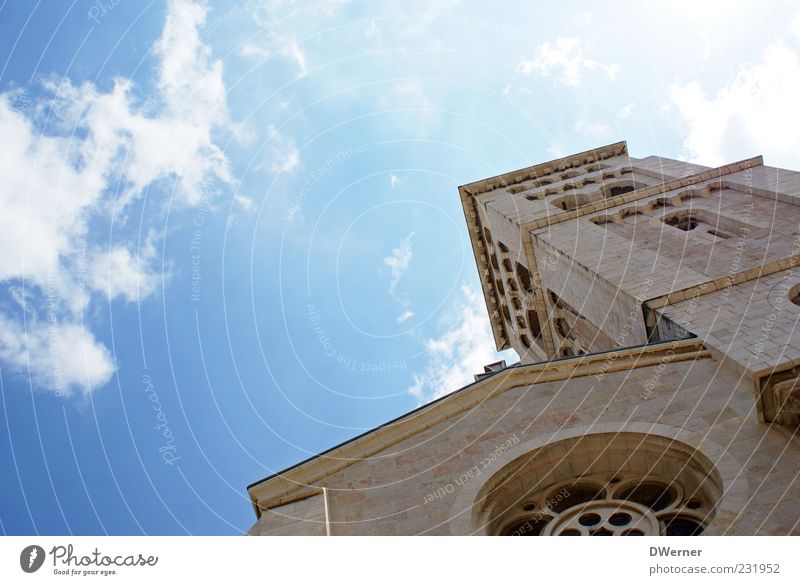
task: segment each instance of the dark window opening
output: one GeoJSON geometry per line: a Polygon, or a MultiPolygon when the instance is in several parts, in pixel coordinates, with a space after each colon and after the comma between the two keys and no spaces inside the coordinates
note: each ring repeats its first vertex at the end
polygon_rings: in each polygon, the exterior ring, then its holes
{"type": "Polygon", "coordinates": [[[690,214],[680,215],[670,217],[664,220],[666,224],[688,232],[697,228],[698,222],[694,216],[690,214]]]}
{"type": "Polygon", "coordinates": [[[540,337],[542,332],[541,326],[537,312],[534,310],[528,310],[527,314],[528,318],[528,322],[531,333],[534,337],[540,337]]]}
{"type": "Polygon", "coordinates": [[[516,269],[517,267],[517,275],[522,285],[522,289],[528,293],[533,293],[533,288],[529,271],[521,263],[517,262],[516,269]]]}
{"type": "Polygon", "coordinates": [[[631,185],[625,186],[615,186],[610,188],[607,193],[607,197],[615,197],[635,190],[635,187],[631,185]]]}
{"type": "Polygon", "coordinates": [[[667,207],[673,207],[673,205],[668,199],[664,198],[659,198],[652,202],[650,207],[654,210],[667,207]]]}

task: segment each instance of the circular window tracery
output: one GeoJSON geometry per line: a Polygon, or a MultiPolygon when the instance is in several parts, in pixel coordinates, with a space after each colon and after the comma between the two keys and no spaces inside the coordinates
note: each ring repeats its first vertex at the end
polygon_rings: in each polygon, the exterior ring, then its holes
{"type": "Polygon", "coordinates": [[[473,512],[474,521],[490,534],[530,536],[599,536],[694,535],[702,533],[712,520],[722,493],[719,475],[710,461],[690,446],[658,436],[636,433],[585,435],[548,444],[513,461],[500,470],[482,487],[473,512]]]}
{"type": "Polygon", "coordinates": [[[548,487],[533,497],[544,496],[544,507],[529,502],[522,506],[522,511],[528,513],[514,519],[500,534],[526,536],[542,535],[565,536],[615,536],[672,535],[693,535],[702,533],[707,515],[702,498],[693,495],[687,496],[687,491],[681,484],[663,477],[634,478],[611,474],[583,479],[571,484],[548,487]]]}

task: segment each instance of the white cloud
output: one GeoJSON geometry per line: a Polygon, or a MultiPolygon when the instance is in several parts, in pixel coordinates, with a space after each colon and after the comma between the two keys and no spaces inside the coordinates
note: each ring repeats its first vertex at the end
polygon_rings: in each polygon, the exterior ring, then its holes
{"type": "Polygon", "coordinates": [[[243,58],[263,62],[274,55],[278,55],[293,63],[297,69],[297,77],[301,77],[307,74],[308,70],[307,63],[307,56],[294,36],[288,35],[280,35],[270,30],[266,39],[259,41],[253,41],[245,43],[238,48],[237,55],[243,58]]]}
{"type": "MultiPolygon", "coordinates": [[[[308,57],[296,37],[305,35],[308,25],[313,22],[323,24],[338,13],[342,7],[349,3],[349,0],[327,0],[299,5],[293,0],[248,0],[245,4],[250,15],[255,23],[263,29],[264,37],[257,41],[250,41],[238,49],[237,54],[241,57],[263,61],[273,56],[280,56],[292,63],[297,69],[297,76],[302,77],[308,73],[308,57]],[[281,32],[277,32],[278,26],[281,32]]],[[[374,24],[367,30],[380,34],[374,24]]]]}
{"type": "Polygon", "coordinates": [[[450,322],[459,323],[440,337],[426,340],[425,345],[425,352],[428,362],[424,370],[414,375],[414,382],[408,392],[422,403],[426,403],[458,389],[472,382],[476,373],[482,372],[484,365],[503,359],[513,361],[516,357],[513,351],[498,353],[494,350],[494,343],[483,300],[479,293],[472,288],[465,285],[461,288],[465,299],[456,309],[456,318],[450,322]]]}
{"type": "Polygon", "coordinates": [[[409,310],[405,310],[404,312],[400,314],[397,318],[397,323],[402,323],[406,321],[415,315],[414,311],[409,310]]]}
{"type": "Polygon", "coordinates": [[[396,188],[399,183],[399,179],[396,175],[392,174],[390,174],[389,179],[390,187],[392,188],[396,188]]]}
{"type": "Polygon", "coordinates": [[[277,42],[282,46],[281,52],[289,58],[298,67],[298,76],[302,76],[306,75],[308,71],[307,66],[307,59],[305,54],[295,38],[282,39],[277,42]]]}
{"type": "Polygon", "coordinates": [[[232,182],[226,155],[213,141],[212,133],[229,125],[221,62],[212,60],[210,50],[199,41],[198,29],[203,23],[208,9],[190,0],[172,0],[168,5],[164,27],[153,51],[158,59],[155,92],[145,100],[136,99],[132,80],[117,77],[109,91],[103,91],[88,81],[76,86],[68,80],[44,82],[45,96],[18,106],[19,96],[12,92],[0,93],[0,134],[4,142],[0,157],[0,282],[12,288],[21,281],[38,292],[26,306],[27,331],[9,314],[1,314],[0,359],[17,368],[26,363],[32,379],[51,389],[49,370],[53,355],[67,355],[62,364],[67,385],[89,389],[103,384],[115,369],[107,351],[82,322],[83,312],[99,290],[112,298],[145,296],[154,290],[156,275],[148,263],[153,257],[145,243],[145,253],[136,257],[130,244],[117,243],[105,253],[98,252],[90,226],[94,218],[108,219],[115,206],[115,221],[124,223],[127,205],[154,183],[173,178],[178,203],[199,204],[214,181],[232,182]],[[46,312],[47,328],[35,325],[46,312]],[[79,350],[85,358],[82,363],[74,354],[79,350]]]}
{"type": "Polygon", "coordinates": [[[671,86],[670,99],[677,106],[688,128],[683,146],[689,159],[702,164],[716,166],[758,154],[764,154],[769,164],[796,169],[800,163],[800,117],[793,115],[800,97],[800,60],[796,51],[781,45],[772,45],[765,50],[758,62],[743,67],[729,83],[717,91],[715,96],[707,97],[697,82],[671,86]]]}
{"type": "Polygon", "coordinates": [[[254,209],[255,205],[253,199],[239,194],[234,194],[234,203],[239,207],[245,212],[250,214],[254,209]]]}
{"type": "Polygon", "coordinates": [[[617,117],[623,119],[629,117],[638,104],[634,102],[627,104],[616,113],[617,117]]]}
{"type": "Polygon", "coordinates": [[[271,53],[267,48],[252,42],[248,42],[240,46],[237,51],[237,55],[244,58],[252,58],[261,61],[267,60],[271,53]]]}
{"type": "MultiPolygon", "coordinates": [[[[285,136],[281,133],[271,124],[268,128],[268,139],[270,143],[269,152],[269,167],[272,172],[281,173],[289,173],[296,169],[300,164],[300,155],[295,143],[291,138],[285,136]]],[[[265,166],[262,164],[255,168],[260,169],[265,166]]]]}
{"type": "Polygon", "coordinates": [[[791,23],[793,32],[796,36],[800,37],[800,13],[798,13],[794,18],[791,23]]]}
{"type": "Polygon", "coordinates": [[[13,371],[21,375],[30,375],[31,382],[37,387],[63,394],[68,394],[76,390],[89,392],[108,383],[115,371],[115,366],[112,357],[106,347],[95,339],[91,333],[80,324],[55,321],[43,324],[31,320],[25,326],[0,314],[0,360],[13,371]]]}
{"type": "Polygon", "coordinates": [[[404,272],[409,266],[413,256],[412,240],[414,233],[412,230],[401,242],[399,247],[393,249],[391,255],[383,259],[384,264],[390,268],[391,272],[391,276],[389,292],[392,297],[396,297],[395,290],[404,272]]]}
{"type": "Polygon", "coordinates": [[[393,249],[391,254],[383,259],[384,264],[390,268],[391,274],[389,289],[390,296],[403,308],[403,312],[397,317],[397,322],[401,324],[416,314],[411,310],[411,304],[406,295],[397,295],[396,288],[405,271],[407,270],[413,257],[413,251],[412,240],[415,233],[412,231],[403,239],[398,247],[393,249]]]}
{"type": "Polygon", "coordinates": [[[154,292],[157,287],[160,275],[150,264],[156,254],[155,243],[155,233],[152,231],[145,244],[138,253],[123,246],[115,246],[101,252],[96,252],[88,267],[89,282],[92,288],[105,295],[108,300],[112,300],[118,297],[123,297],[128,301],[140,301],[154,292]]]}
{"type": "Polygon", "coordinates": [[[584,57],[580,39],[569,37],[558,37],[554,43],[546,42],[537,48],[533,57],[521,61],[519,68],[523,74],[528,75],[533,73],[546,77],[553,77],[557,85],[579,86],[582,81],[583,71],[601,71],[613,80],[619,70],[619,66],[614,64],[606,64],[593,60],[584,57]]]}
{"type": "Polygon", "coordinates": [[[380,40],[382,35],[380,30],[377,25],[375,19],[371,19],[364,34],[365,38],[376,40],[380,40]]]}

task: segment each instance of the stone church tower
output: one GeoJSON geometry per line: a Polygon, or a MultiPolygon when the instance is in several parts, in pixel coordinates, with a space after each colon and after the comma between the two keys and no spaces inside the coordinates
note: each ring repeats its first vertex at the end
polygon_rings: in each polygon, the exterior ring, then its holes
{"type": "Polygon", "coordinates": [[[800,377],[800,173],[764,166],[761,156],[713,168],[657,157],[632,158],[620,142],[463,186],[459,189],[497,349],[514,348],[522,359],[517,365],[491,364],[471,385],[247,488],[258,518],[250,534],[410,534],[583,535],[800,534],[800,377]]]}

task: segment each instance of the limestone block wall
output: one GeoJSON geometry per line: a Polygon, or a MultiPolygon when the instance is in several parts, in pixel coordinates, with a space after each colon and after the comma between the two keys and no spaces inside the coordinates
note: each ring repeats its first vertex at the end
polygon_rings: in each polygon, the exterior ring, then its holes
{"type": "MultiPolygon", "coordinates": [[[[613,371],[613,356],[608,367],[593,375],[581,375],[558,381],[527,384],[504,390],[502,373],[489,379],[484,387],[485,401],[457,416],[427,428],[424,414],[416,413],[420,432],[374,455],[343,468],[320,481],[328,490],[332,534],[454,534],[481,533],[485,527],[473,525],[471,497],[513,456],[517,457],[528,445],[545,444],[566,435],[632,429],[678,440],[696,449],[715,464],[724,481],[724,494],[718,504],[718,513],[705,532],[713,534],[800,534],[800,482],[795,481],[800,464],[800,442],[787,430],[757,423],[751,382],[710,357],[688,361],[667,361],[626,371],[613,371]]],[[[254,533],[290,534],[319,532],[319,525],[299,516],[284,516],[277,525],[265,514],[253,529],[254,533]]]]}
{"type": "Polygon", "coordinates": [[[800,359],[800,306],[792,301],[794,292],[800,284],[800,267],[778,272],[774,274],[664,307],[658,311],[672,321],[692,331],[727,359],[738,365],[740,371],[751,373],[786,362],[800,359]]]}
{"type": "MultiPolygon", "coordinates": [[[[563,251],[538,238],[537,234],[532,234],[542,287],[544,291],[551,291],[563,299],[615,343],[615,347],[630,346],[647,343],[647,336],[640,306],[642,300],[649,297],[649,281],[643,280],[638,290],[631,291],[621,290],[596,274],[590,267],[585,266],[563,251]]],[[[553,304],[546,292],[545,297],[550,315],[553,311],[553,304]]],[[[586,340],[587,347],[591,340],[586,340]]]]}
{"type": "Polygon", "coordinates": [[[322,492],[314,495],[300,499],[262,511],[262,515],[249,532],[250,535],[262,536],[281,535],[297,535],[322,536],[326,535],[325,507],[322,492]]]}

